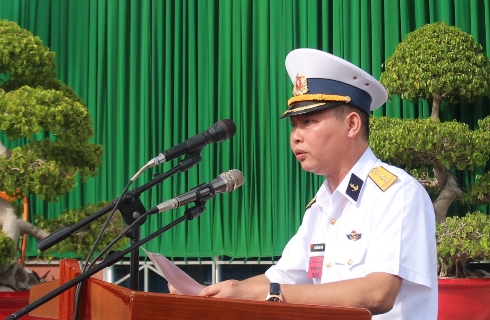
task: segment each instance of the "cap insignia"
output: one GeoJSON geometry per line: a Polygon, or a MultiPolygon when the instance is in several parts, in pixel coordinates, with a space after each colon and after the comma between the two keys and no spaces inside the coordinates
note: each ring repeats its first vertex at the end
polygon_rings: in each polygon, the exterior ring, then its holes
{"type": "Polygon", "coordinates": [[[358,198],[363,184],[363,181],[358,177],[354,174],[352,174],[347,187],[346,194],[351,197],[356,202],[358,198]]]}
{"type": "Polygon", "coordinates": [[[358,233],[354,230],[352,230],[351,233],[346,235],[349,240],[356,241],[361,239],[362,235],[362,233],[358,233]]]}
{"type": "Polygon", "coordinates": [[[293,96],[297,96],[302,95],[308,92],[307,80],[305,74],[303,73],[298,73],[296,76],[296,80],[292,92],[293,96]]]}
{"type": "Polygon", "coordinates": [[[387,190],[397,179],[397,176],[391,173],[381,166],[374,168],[370,171],[369,176],[373,181],[383,192],[387,190]]]}

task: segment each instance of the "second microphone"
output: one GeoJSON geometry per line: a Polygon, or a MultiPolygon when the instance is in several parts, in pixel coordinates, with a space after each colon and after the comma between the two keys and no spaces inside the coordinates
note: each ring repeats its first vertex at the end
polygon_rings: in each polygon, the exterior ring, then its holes
{"type": "Polygon", "coordinates": [[[201,186],[200,188],[196,188],[174,198],[163,202],[150,210],[150,211],[155,213],[167,211],[178,207],[186,205],[197,200],[202,197],[214,197],[215,194],[223,193],[232,191],[244,184],[244,177],[241,171],[236,169],[233,169],[221,174],[209,183],[201,186]]]}

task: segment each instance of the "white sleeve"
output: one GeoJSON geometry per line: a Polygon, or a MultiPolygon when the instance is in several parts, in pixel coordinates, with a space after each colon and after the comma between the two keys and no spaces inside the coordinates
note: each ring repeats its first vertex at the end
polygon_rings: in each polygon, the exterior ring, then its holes
{"type": "Polygon", "coordinates": [[[435,216],[431,200],[423,187],[416,181],[412,179],[403,179],[402,181],[398,181],[378,198],[373,208],[376,212],[371,222],[370,239],[367,245],[366,260],[366,274],[373,272],[384,272],[397,275],[404,279],[401,291],[402,293],[413,294],[425,292],[436,284],[430,282],[437,268],[437,256],[435,240],[435,216]]]}

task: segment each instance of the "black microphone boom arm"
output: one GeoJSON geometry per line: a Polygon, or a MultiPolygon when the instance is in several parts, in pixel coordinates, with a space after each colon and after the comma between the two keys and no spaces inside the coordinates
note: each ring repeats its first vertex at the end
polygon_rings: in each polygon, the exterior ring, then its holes
{"type": "MultiPolygon", "coordinates": [[[[146,211],[139,198],[140,194],[149,189],[162,182],[169,177],[179,172],[186,171],[200,162],[201,158],[199,153],[191,155],[187,158],[183,160],[176,166],[165,173],[156,175],[152,180],[144,185],[129,192],[120,203],[119,208],[120,211],[126,224],[130,224],[138,218],[133,215],[134,211],[142,213],[146,211]]],[[[69,237],[70,235],[111,211],[115,207],[116,199],[113,202],[85,219],[69,227],[65,227],[58,230],[37,242],[37,246],[40,251],[44,251],[69,237]]],[[[144,223],[143,219],[140,224],[144,223]]]]}

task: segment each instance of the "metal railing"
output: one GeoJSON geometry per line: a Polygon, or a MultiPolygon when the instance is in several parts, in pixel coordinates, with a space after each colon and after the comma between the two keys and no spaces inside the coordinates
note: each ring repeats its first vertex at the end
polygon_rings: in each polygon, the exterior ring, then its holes
{"type": "MultiPolygon", "coordinates": [[[[243,260],[231,259],[227,260],[223,260],[216,256],[214,259],[204,260],[203,259],[195,260],[184,259],[174,260],[173,263],[178,266],[191,265],[207,265],[211,267],[211,283],[216,283],[222,281],[222,266],[227,265],[262,265],[269,266],[275,263],[271,260],[253,260],[249,259],[243,260]]],[[[104,281],[119,285],[130,278],[129,272],[120,278],[116,279],[114,278],[115,270],[118,266],[130,266],[130,261],[123,261],[117,263],[110,267],[104,269],[104,273],[103,275],[104,281]]],[[[143,271],[143,289],[145,292],[149,292],[149,275],[151,271],[163,277],[163,275],[155,268],[150,260],[146,261],[140,261],[139,266],[139,273],[143,271]]]]}

